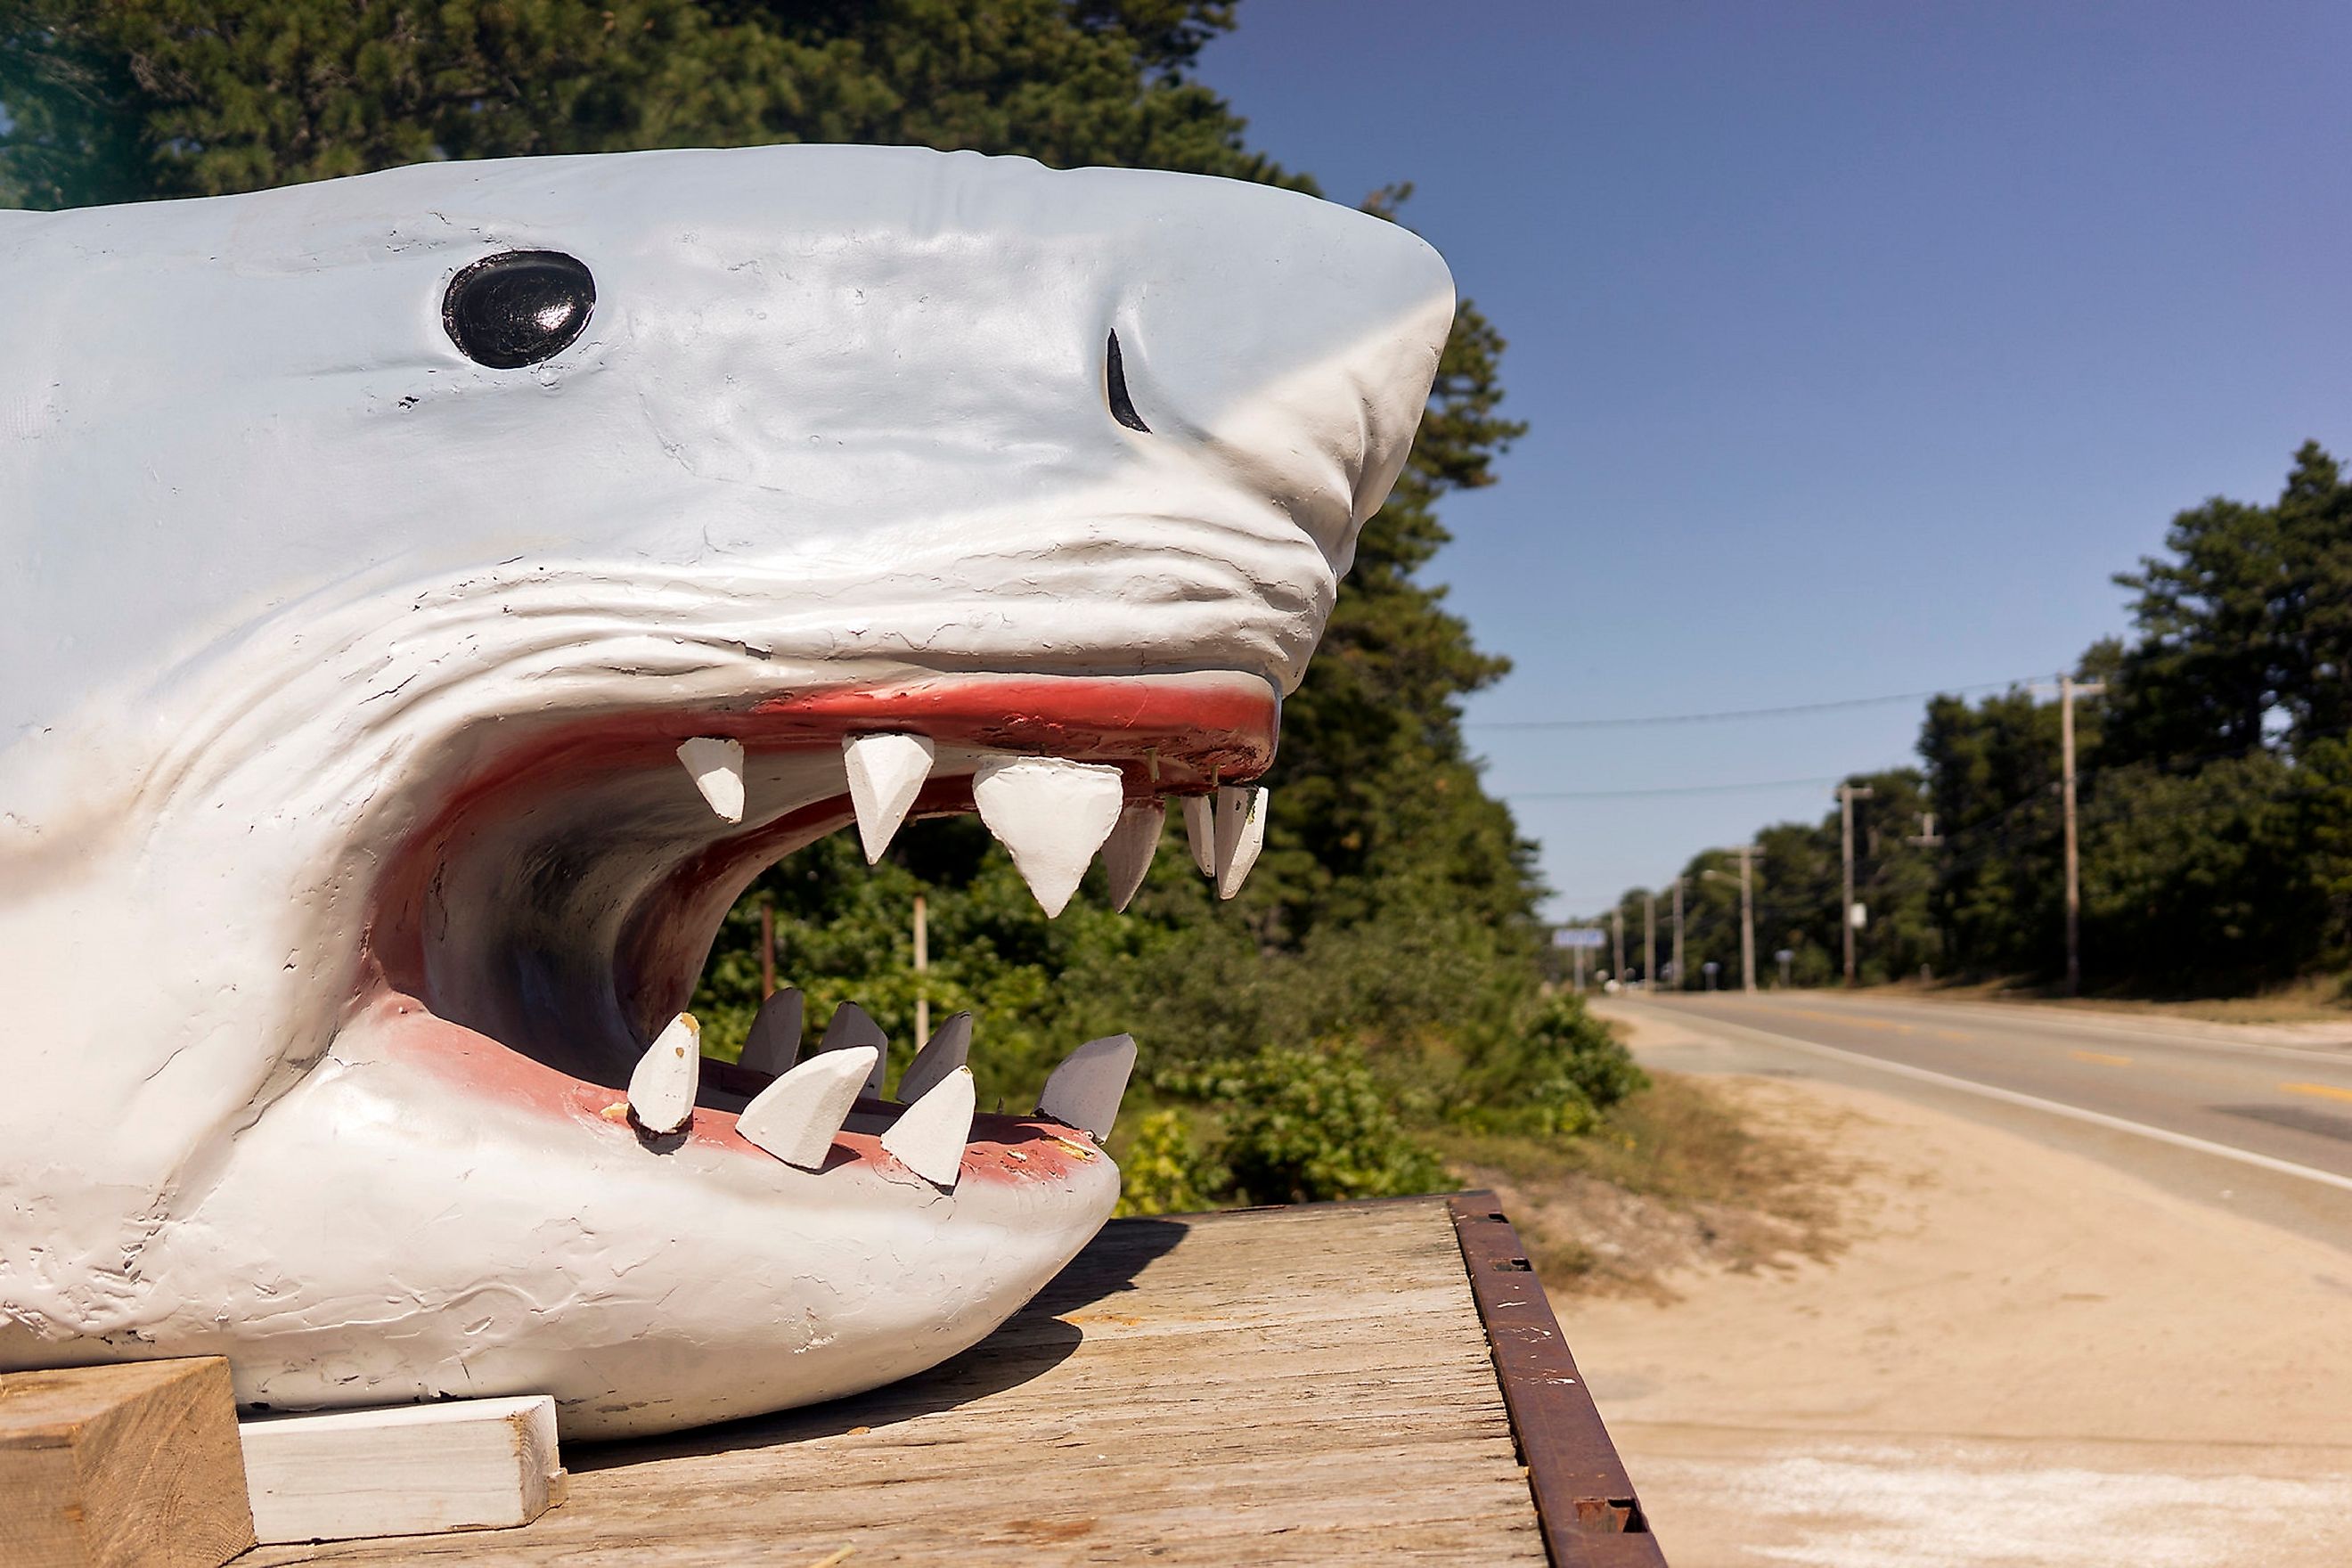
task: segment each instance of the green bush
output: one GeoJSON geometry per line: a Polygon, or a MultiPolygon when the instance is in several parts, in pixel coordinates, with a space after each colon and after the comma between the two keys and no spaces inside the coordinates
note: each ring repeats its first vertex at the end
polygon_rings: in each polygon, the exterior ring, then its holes
{"type": "Polygon", "coordinates": [[[1592,1130],[1604,1111],[1649,1085],[1649,1079],[1605,1023],[1592,1016],[1577,995],[1563,994],[1541,1000],[1522,1027],[1482,1050],[1460,1077],[1458,1096],[1449,1113],[1452,1120],[1480,1130],[1577,1136],[1592,1130]]]}
{"type": "Polygon", "coordinates": [[[1143,1115],[1118,1157],[1121,1175],[1121,1195],[1116,1212],[1120,1215],[1150,1215],[1191,1211],[1211,1206],[1203,1189],[1216,1184],[1192,1140],[1183,1113],[1164,1109],[1143,1115]]]}
{"type": "Polygon", "coordinates": [[[1449,1189],[1452,1185],[1435,1154],[1409,1136],[1391,1110],[1390,1094],[1353,1047],[1320,1051],[1267,1047],[1213,1074],[1215,1097],[1225,1103],[1223,1138],[1216,1150],[1233,1200],[1244,1203],[1285,1203],[1406,1194],[1449,1189]]]}

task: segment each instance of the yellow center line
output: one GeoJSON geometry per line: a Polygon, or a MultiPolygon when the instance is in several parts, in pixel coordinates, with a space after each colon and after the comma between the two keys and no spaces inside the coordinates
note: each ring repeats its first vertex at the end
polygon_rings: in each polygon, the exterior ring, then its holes
{"type": "Polygon", "coordinates": [[[2323,1084],[2305,1082],[2284,1082],[2277,1086],[2280,1091],[2352,1101],[2352,1089],[2323,1084]]]}
{"type": "Polygon", "coordinates": [[[2126,1056],[2079,1049],[2074,1049],[2068,1054],[2076,1060],[2097,1065],[2116,1066],[2131,1065],[2132,1058],[2126,1056]]]}
{"type": "Polygon", "coordinates": [[[1937,1028],[1930,1032],[1938,1038],[1958,1042],[1966,1043],[1973,1041],[1973,1037],[1964,1032],[1950,1029],[1937,1028]]]}

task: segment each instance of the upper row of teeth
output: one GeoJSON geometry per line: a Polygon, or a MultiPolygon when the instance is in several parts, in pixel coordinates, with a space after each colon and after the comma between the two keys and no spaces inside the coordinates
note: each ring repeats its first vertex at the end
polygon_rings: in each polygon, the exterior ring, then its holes
{"type": "MultiPolygon", "coordinates": [[[[788,987],[764,1000],[746,1040],[740,1066],[772,1079],[737,1116],[736,1130],[746,1141],[797,1169],[821,1170],[859,1096],[880,1096],[888,1042],[882,1029],[860,1006],[846,1002],[836,1008],[815,1054],[796,1065],[803,1031],[803,994],[788,987]]],[[[975,1089],[968,1062],[973,1019],[968,1011],[948,1018],[901,1074],[897,1098],[907,1107],[879,1139],[883,1150],[917,1174],[942,1187],[955,1186],[975,1114],[975,1089]]],[[[1083,1044],[1049,1074],[1039,1099],[1038,1113],[1102,1141],[1110,1131],[1137,1056],[1133,1037],[1120,1034],[1083,1044]]],[[[692,1121],[701,1070],[700,1026],[691,1014],[679,1014],[639,1058],[627,1088],[626,1115],[646,1131],[658,1136],[681,1132],[692,1121]]]]}
{"type": "MultiPolygon", "coordinates": [[[[1097,851],[1102,853],[1114,908],[1124,910],[1143,880],[1160,842],[1166,808],[1161,800],[1129,803],[1119,768],[1044,756],[992,756],[972,772],[972,794],[981,819],[1006,849],[1047,917],[1055,917],[1066,908],[1097,851]]],[[[937,749],[929,738],[905,732],[848,736],[842,742],[846,782],[866,859],[874,863],[887,847],[933,768],[937,749]]],[[[1225,900],[1238,893],[1262,850],[1270,795],[1263,787],[1219,786],[1213,795],[1182,796],[1184,824],[1195,863],[1225,900]]],[[[677,747],[678,758],[709,807],[728,823],[741,822],[745,812],[744,749],[740,741],[705,737],[688,740],[677,747]]]]}

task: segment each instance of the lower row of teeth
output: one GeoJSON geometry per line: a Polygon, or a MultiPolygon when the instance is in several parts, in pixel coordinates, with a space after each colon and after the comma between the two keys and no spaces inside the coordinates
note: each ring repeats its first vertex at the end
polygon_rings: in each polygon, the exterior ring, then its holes
{"type": "MultiPolygon", "coordinates": [[[[739,1066],[771,1079],[737,1115],[736,1131],[748,1142],[791,1166],[821,1170],[858,1098],[882,1095],[887,1037],[856,1003],[837,1006],[814,1055],[799,1062],[803,1007],[801,992],[786,987],[764,1000],[750,1031],[739,1066]]],[[[961,1012],[946,1020],[902,1072],[895,1098],[906,1107],[879,1138],[882,1150],[914,1173],[943,1188],[955,1187],[975,1114],[975,1085],[967,1061],[972,1036],[972,1015],[961,1012]]],[[[693,1015],[680,1013],[646,1049],[630,1078],[625,1114],[644,1132],[660,1137],[683,1132],[691,1124],[701,1075],[700,1028],[693,1015]]],[[[1133,1037],[1120,1035],[1090,1041],[1072,1052],[1048,1077],[1038,1100],[1037,1114],[1102,1141],[1110,1131],[1136,1058],[1133,1037]]]]}
{"type": "MultiPolygon", "coordinates": [[[[1005,848],[1047,917],[1055,917],[1066,908],[1097,852],[1102,854],[1114,908],[1124,910],[1143,881],[1160,843],[1166,809],[1161,799],[1129,802],[1122,773],[1118,767],[1040,756],[1003,756],[985,760],[972,773],[972,795],[981,819],[1005,848]]],[[[928,738],[901,732],[849,736],[842,742],[846,783],[868,863],[879,860],[933,768],[935,747],[928,738]]],[[[1263,787],[1219,786],[1211,795],[1181,796],[1185,827],[1195,864],[1225,900],[1238,893],[1262,850],[1270,795],[1263,787]]],[[[709,807],[726,822],[741,822],[745,814],[744,748],[735,740],[697,737],[679,744],[678,758],[709,807]]]]}

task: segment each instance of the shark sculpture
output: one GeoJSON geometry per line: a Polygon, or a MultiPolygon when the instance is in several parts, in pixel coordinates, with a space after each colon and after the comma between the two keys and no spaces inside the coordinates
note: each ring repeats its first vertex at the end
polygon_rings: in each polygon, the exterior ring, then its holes
{"type": "Polygon", "coordinates": [[[1254,855],[1280,706],[1316,645],[1357,536],[1406,457],[1454,308],[1444,264],[1402,229],[1297,194],[1218,180],[905,150],[798,146],[418,166],[252,195],[0,217],[0,1369],[223,1352],[247,1404],[290,1409],[545,1391],[572,1435],[645,1433],[786,1407],[907,1376],[975,1343],[1052,1277],[1109,1215],[1118,1178],[1102,1146],[1134,1053],[1124,1037],[1081,1047],[1024,1117],[975,1114],[960,1019],[882,1096],[880,1032],[849,1008],[803,1061],[795,997],[771,1005],[742,1067],[702,1062],[685,1005],[723,911],[761,868],[854,822],[873,857],[906,816],[978,810],[1053,913],[1099,848],[1123,900],[1181,800],[1202,864],[1229,897],[1254,855]]]}

